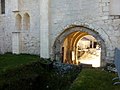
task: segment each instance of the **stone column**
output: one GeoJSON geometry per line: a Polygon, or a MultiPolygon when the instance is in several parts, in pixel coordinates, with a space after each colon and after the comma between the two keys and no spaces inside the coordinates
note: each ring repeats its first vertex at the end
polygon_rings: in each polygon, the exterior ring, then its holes
{"type": "Polygon", "coordinates": [[[49,0],[40,0],[40,57],[47,58],[51,57],[49,55],[49,12],[48,14],[49,10],[49,0]]]}
{"type": "Polygon", "coordinates": [[[20,54],[20,42],[19,35],[20,37],[20,32],[12,32],[12,53],[15,54],[20,54]]]}

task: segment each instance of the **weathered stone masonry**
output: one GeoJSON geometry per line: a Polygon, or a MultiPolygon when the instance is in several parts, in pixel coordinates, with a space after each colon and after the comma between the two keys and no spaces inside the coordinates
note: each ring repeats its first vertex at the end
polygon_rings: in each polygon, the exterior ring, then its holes
{"type": "MultiPolygon", "coordinates": [[[[55,54],[54,49],[55,51],[55,44],[58,39],[61,35],[65,35],[66,38],[67,36],[69,31],[65,32],[67,28],[71,28],[71,26],[77,26],[85,28],[88,28],[88,33],[90,29],[98,33],[99,37],[103,40],[104,50],[104,54],[102,59],[104,59],[104,62],[113,62],[114,60],[114,51],[115,47],[120,48],[120,15],[119,11],[120,6],[119,6],[120,1],[118,0],[5,0],[5,14],[1,13],[0,18],[0,53],[2,54],[6,52],[21,53],[37,54],[38,55],[45,58],[54,58],[55,54]],[[118,7],[115,7],[115,5],[118,5],[118,7]],[[18,38],[14,39],[14,36],[18,38]],[[19,44],[16,43],[19,42],[19,44]]],[[[62,43],[58,49],[61,50],[62,43]]],[[[3,8],[1,5],[0,11],[2,7],[3,8]]]]}

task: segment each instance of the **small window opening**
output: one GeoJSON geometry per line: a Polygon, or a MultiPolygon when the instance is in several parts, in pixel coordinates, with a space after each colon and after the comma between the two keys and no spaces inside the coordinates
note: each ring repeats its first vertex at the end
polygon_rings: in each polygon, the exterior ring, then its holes
{"type": "Polygon", "coordinates": [[[5,14],[5,0],[1,0],[1,14],[5,14]]]}

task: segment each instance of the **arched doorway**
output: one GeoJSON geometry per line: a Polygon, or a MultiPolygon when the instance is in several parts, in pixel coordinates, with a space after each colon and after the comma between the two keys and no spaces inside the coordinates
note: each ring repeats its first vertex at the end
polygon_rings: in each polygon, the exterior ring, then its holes
{"type": "Polygon", "coordinates": [[[92,35],[84,35],[86,36],[81,37],[77,43],[76,48],[77,46],[76,51],[76,63],[79,64],[77,63],[89,64],[93,66],[91,67],[100,67],[101,55],[101,46],[97,41],[92,35]]]}
{"type": "Polygon", "coordinates": [[[89,51],[89,55],[92,52],[94,53],[94,50],[98,48],[98,46],[100,50],[99,59],[99,66],[104,66],[105,64],[105,55],[106,57],[105,49],[105,45],[104,40],[100,37],[99,33],[93,30],[86,27],[80,26],[73,26],[69,28],[68,28],[57,37],[55,42],[53,46],[53,57],[56,61],[57,60],[61,61],[65,63],[78,64],[80,61],[81,63],[80,59],[82,55],[83,55],[86,48],[86,50],[92,51],[90,53],[89,51]],[[80,48],[78,48],[81,41],[82,43],[84,39],[85,40],[86,39],[86,41],[83,42],[86,43],[85,42],[89,45],[85,47],[86,44],[85,44],[84,44],[85,49],[83,51],[82,52],[82,49],[80,53],[80,48]]]}

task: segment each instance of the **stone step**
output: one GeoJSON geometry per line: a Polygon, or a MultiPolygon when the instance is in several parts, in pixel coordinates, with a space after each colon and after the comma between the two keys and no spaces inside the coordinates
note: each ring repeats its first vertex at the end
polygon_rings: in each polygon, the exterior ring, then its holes
{"type": "Polygon", "coordinates": [[[85,64],[81,63],[83,69],[84,68],[92,68],[92,64],[85,64]]]}

